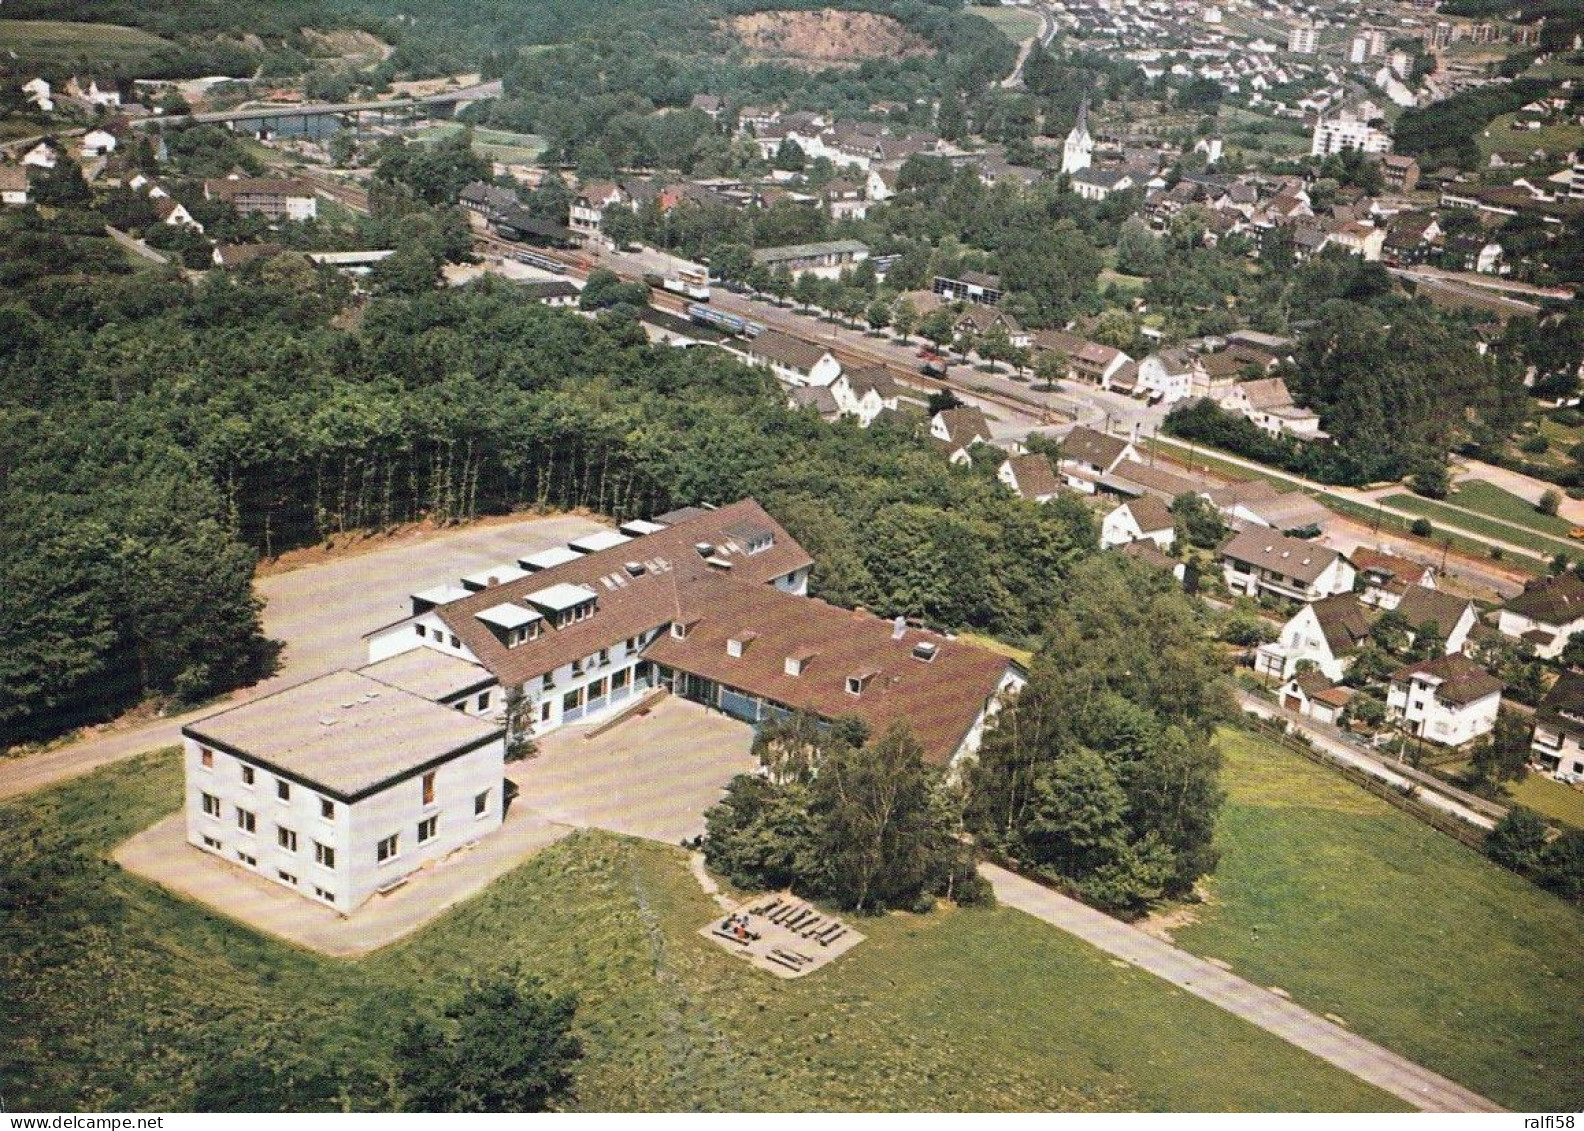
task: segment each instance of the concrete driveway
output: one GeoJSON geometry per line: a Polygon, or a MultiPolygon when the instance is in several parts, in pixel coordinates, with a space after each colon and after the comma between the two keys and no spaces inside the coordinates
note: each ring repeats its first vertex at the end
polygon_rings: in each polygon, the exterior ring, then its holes
{"type": "Polygon", "coordinates": [[[513,805],[526,806],[550,822],[578,827],[595,827],[675,845],[704,833],[703,811],[719,799],[723,787],[737,774],[754,771],[759,765],[750,752],[753,735],[751,727],[694,703],[668,696],[657,701],[647,714],[634,715],[594,738],[587,737],[591,727],[565,727],[541,739],[537,757],[508,765],[506,774],[521,790],[513,805]]]}

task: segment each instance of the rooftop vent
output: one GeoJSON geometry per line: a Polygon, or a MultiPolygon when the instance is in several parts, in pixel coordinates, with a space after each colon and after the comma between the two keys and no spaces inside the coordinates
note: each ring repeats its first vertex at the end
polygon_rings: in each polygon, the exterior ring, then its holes
{"type": "Polygon", "coordinates": [[[925,662],[933,662],[938,652],[938,644],[932,641],[919,641],[912,649],[913,658],[925,662]]]}
{"type": "Polygon", "coordinates": [[[693,546],[700,556],[707,559],[713,555],[715,551],[715,547],[712,543],[705,541],[699,542],[693,546]]]}
{"type": "Polygon", "coordinates": [[[646,573],[646,567],[643,562],[635,561],[624,562],[624,568],[631,577],[639,577],[646,573]]]}
{"type": "Polygon", "coordinates": [[[907,626],[905,617],[899,614],[894,618],[891,637],[892,641],[901,641],[905,635],[907,626]]]}

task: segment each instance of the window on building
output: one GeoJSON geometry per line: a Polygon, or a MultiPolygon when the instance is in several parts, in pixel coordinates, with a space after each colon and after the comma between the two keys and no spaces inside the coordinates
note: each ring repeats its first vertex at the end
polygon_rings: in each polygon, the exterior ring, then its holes
{"type": "Polygon", "coordinates": [[[435,791],[436,771],[429,771],[422,775],[422,804],[429,805],[435,803],[435,791]]]}
{"type": "Polygon", "coordinates": [[[490,791],[486,790],[476,795],[474,801],[474,812],[476,817],[483,816],[488,812],[489,804],[490,791]]]}
{"type": "Polygon", "coordinates": [[[449,638],[451,647],[456,648],[460,648],[460,641],[457,635],[451,634],[449,638]]]}
{"type": "Polygon", "coordinates": [[[334,802],[326,798],[320,798],[320,815],[322,819],[333,820],[335,816],[335,807],[334,802]]]}
{"type": "Polygon", "coordinates": [[[202,803],[202,809],[205,815],[217,818],[221,816],[221,803],[218,797],[205,793],[201,793],[202,803]]]}
{"type": "Polygon", "coordinates": [[[200,747],[200,763],[205,768],[213,768],[214,762],[214,751],[206,747],[200,747]]]}
{"type": "Polygon", "coordinates": [[[236,823],[238,828],[247,833],[251,834],[256,831],[256,815],[250,811],[237,807],[236,812],[236,823]]]}
{"type": "Polygon", "coordinates": [[[491,696],[490,692],[486,691],[479,694],[476,708],[480,711],[484,711],[488,709],[490,704],[491,696]]]}
{"type": "Polygon", "coordinates": [[[415,629],[416,635],[422,638],[427,637],[427,632],[426,627],[422,624],[415,624],[415,629]]]}
{"type": "Polygon", "coordinates": [[[577,709],[581,704],[581,689],[573,689],[563,695],[563,713],[577,709]]]}
{"type": "Polygon", "coordinates": [[[581,658],[573,661],[571,667],[572,676],[576,677],[583,674],[584,666],[584,662],[581,658]]]}
{"type": "Polygon", "coordinates": [[[605,666],[610,663],[609,653],[608,649],[601,649],[598,654],[598,665],[605,666]]]}
{"type": "Polygon", "coordinates": [[[241,767],[241,780],[244,785],[251,786],[255,784],[255,771],[253,767],[244,764],[241,767]]]}
{"type": "Polygon", "coordinates": [[[278,870],[277,874],[280,880],[294,886],[298,884],[298,877],[283,870],[278,870]]]}
{"type": "Polygon", "coordinates": [[[432,816],[418,823],[417,830],[417,840],[419,844],[426,843],[436,837],[438,826],[438,816],[432,816]]]}
{"type": "Polygon", "coordinates": [[[277,795],[280,800],[285,801],[289,801],[291,797],[291,784],[283,779],[277,779],[277,795]]]}
{"type": "Polygon", "coordinates": [[[552,709],[552,703],[547,700],[540,703],[540,723],[546,723],[550,720],[552,709]]]}
{"type": "Polygon", "coordinates": [[[610,678],[612,692],[617,691],[627,686],[631,676],[632,669],[628,668],[623,668],[612,674],[610,678]]]}
{"type": "Polygon", "coordinates": [[[316,841],[314,845],[315,853],[315,862],[325,868],[334,869],[336,862],[336,854],[334,848],[316,841]]]}
{"type": "Polygon", "coordinates": [[[277,826],[277,839],[279,847],[293,853],[297,852],[298,838],[295,831],[282,826],[277,826]]]}
{"type": "Polygon", "coordinates": [[[317,897],[326,902],[333,904],[336,900],[333,893],[321,887],[315,886],[314,892],[317,897]]]}
{"type": "Polygon", "coordinates": [[[236,854],[239,861],[251,867],[257,867],[257,862],[256,857],[238,849],[236,854]]]}
{"type": "Polygon", "coordinates": [[[396,857],[399,850],[399,834],[393,834],[377,842],[376,859],[378,863],[386,862],[396,857]]]}
{"type": "Polygon", "coordinates": [[[542,678],[542,691],[554,690],[555,684],[553,673],[545,673],[542,678]]]}
{"type": "Polygon", "coordinates": [[[206,835],[202,837],[203,844],[209,849],[218,851],[222,849],[222,842],[214,837],[206,835]]]}

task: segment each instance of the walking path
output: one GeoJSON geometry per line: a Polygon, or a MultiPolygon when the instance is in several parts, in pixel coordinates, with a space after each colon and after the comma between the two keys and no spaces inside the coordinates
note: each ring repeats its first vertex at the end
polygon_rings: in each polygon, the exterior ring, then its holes
{"type": "Polygon", "coordinates": [[[990,882],[999,901],[1065,931],[1118,958],[1127,961],[1427,1112],[1496,1112],[1504,1110],[1491,1101],[1300,1007],[1287,999],[1089,907],[999,867],[983,863],[979,871],[990,882]]]}

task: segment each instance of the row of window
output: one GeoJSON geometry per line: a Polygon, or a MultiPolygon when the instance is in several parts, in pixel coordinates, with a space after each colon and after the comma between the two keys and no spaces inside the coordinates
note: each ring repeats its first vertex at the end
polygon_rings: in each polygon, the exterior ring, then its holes
{"type": "MultiPolygon", "coordinates": [[[[379,841],[376,846],[376,863],[382,864],[400,855],[400,833],[393,833],[379,841]]],[[[428,843],[437,837],[439,814],[434,814],[419,821],[416,827],[416,841],[420,846],[428,843]]],[[[489,812],[490,790],[485,790],[474,796],[474,818],[483,817],[489,812]]]]}
{"type": "MultiPolygon", "coordinates": [[[[257,773],[256,768],[245,763],[239,763],[240,781],[245,786],[251,788],[256,785],[257,773]]],[[[289,802],[293,795],[293,784],[285,779],[276,777],[276,794],[280,801],[289,802]]],[[[320,816],[326,820],[335,820],[335,803],[329,798],[319,797],[320,816]]],[[[214,767],[214,751],[206,747],[199,747],[200,766],[211,771],[214,767]]]]}
{"type": "MultiPolygon", "coordinates": [[[[258,868],[257,857],[241,849],[237,849],[235,854],[238,861],[250,867],[258,868]]],[[[336,900],[334,893],[317,885],[312,885],[315,896],[325,902],[334,904],[336,900]]],[[[299,886],[299,876],[282,869],[277,869],[277,876],[279,880],[292,886],[299,886]]],[[[202,839],[205,847],[218,853],[223,852],[224,847],[222,842],[216,838],[206,835],[202,839]]]]}
{"type": "MultiPolygon", "coordinates": [[[[448,634],[438,627],[431,629],[422,624],[415,624],[415,632],[420,637],[434,639],[438,644],[445,645],[448,634]]],[[[449,634],[450,647],[460,649],[461,645],[459,637],[455,634],[449,634]]]]}

